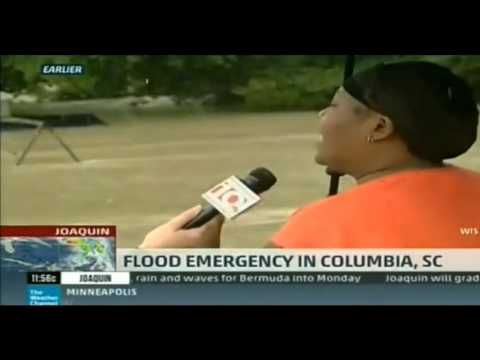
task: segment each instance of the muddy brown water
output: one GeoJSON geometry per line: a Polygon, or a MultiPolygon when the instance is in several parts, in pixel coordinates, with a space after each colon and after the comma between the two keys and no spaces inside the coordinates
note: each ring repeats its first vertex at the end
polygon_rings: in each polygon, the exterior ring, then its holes
{"type": "MultiPolygon", "coordinates": [[[[55,129],[57,133],[71,146],[82,161],[78,163],[72,162],[68,155],[48,133],[42,135],[22,165],[15,166],[14,161],[32,135],[34,131],[1,132],[1,223],[14,225],[25,224],[112,224],[117,226],[118,247],[136,247],[148,231],[185,209],[199,203],[201,193],[232,174],[243,176],[257,166],[266,166],[278,177],[278,183],[263,196],[263,203],[225,226],[222,245],[226,247],[260,247],[277,231],[295,209],[325,196],[328,189],[329,177],[313,160],[317,117],[315,112],[300,113],[254,114],[197,114],[171,119],[167,117],[133,117],[116,121],[115,116],[105,119],[111,126],[55,129]]],[[[469,152],[451,162],[480,172],[480,146],[478,142],[469,152]]],[[[351,178],[343,177],[341,184],[341,192],[355,185],[351,178]]]]}

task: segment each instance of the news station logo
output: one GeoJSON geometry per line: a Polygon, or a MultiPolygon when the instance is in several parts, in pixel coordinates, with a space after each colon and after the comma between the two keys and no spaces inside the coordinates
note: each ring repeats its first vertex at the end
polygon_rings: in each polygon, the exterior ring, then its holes
{"type": "Polygon", "coordinates": [[[60,286],[49,286],[41,285],[39,286],[28,286],[26,290],[26,304],[35,306],[56,305],[61,305],[61,300],[62,294],[60,286]]]}
{"type": "Polygon", "coordinates": [[[41,66],[41,75],[54,75],[75,76],[82,75],[85,73],[85,69],[84,65],[78,64],[45,64],[41,66]]]}
{"type": "Polygon", "coordinates": [[[213,206],[229,220],[234,218],[249,208],[261,201],[261,198],[251,190],[236,177],[232,175],[231,177],[211,189],[202,195],[203,198],[213,206]]]}

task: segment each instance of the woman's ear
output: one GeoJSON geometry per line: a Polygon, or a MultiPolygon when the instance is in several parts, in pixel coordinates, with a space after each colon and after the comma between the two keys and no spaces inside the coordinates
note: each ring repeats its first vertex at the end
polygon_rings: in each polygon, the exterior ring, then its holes
{"type": "Polygon", "coordinates": [[[386,116],[379,114],[376,118],[376,122],[375,127],[372,134],[371,135],[373,139],[373,141],[380,141],[385,139],[393,135],[395,131],[395,127],[394,124],[390,118],[386,116]]]}

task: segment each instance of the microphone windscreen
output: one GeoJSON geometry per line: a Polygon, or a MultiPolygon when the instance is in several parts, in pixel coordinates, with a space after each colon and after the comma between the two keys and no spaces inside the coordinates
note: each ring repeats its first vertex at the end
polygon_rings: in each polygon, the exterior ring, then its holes
{"type": "Polygon", "coordinates": [[[265,191],[271,188],[277,181],[276,177],[274,176],[272,172],[262,166],[251,171],[249,174],[250,175],[254,177],[258,180],[258,182],[255,187],[256,187],[257,194],[265,191]]]}

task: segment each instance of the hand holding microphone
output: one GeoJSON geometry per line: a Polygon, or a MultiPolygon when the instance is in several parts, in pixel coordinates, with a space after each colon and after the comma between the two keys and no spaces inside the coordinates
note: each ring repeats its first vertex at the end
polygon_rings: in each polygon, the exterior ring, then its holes
{"type": "Polygon", "coordinates": [[[261,199],[257,195],[267,190],[276,183],[276,178],[270,171],[264,168],[256,168],[245,179],[238,179],[234,177],[227,179],[207,192],[202,196],[211,204],[203,208],[196,206],[184,212],[173,219],[149,232],[140,246],[141,249],[154,248],[220,248],[220,236],[225,217],[232,219],[249,209],[261,199]]]}
{"type": "Polygon", "coordinates": [[[180,214],[168,222],[156,228],[147,234],[143,242],[139,247],[140,249],[157,248],[216,248],[220,247],[220,237],[221,231],[225,218],[222,216],[217,216],[206,224],[200,227],[188,230],[183,230],[184,225],[192,220],[200,214],[201,206],[197,205],[180,214]]]}

